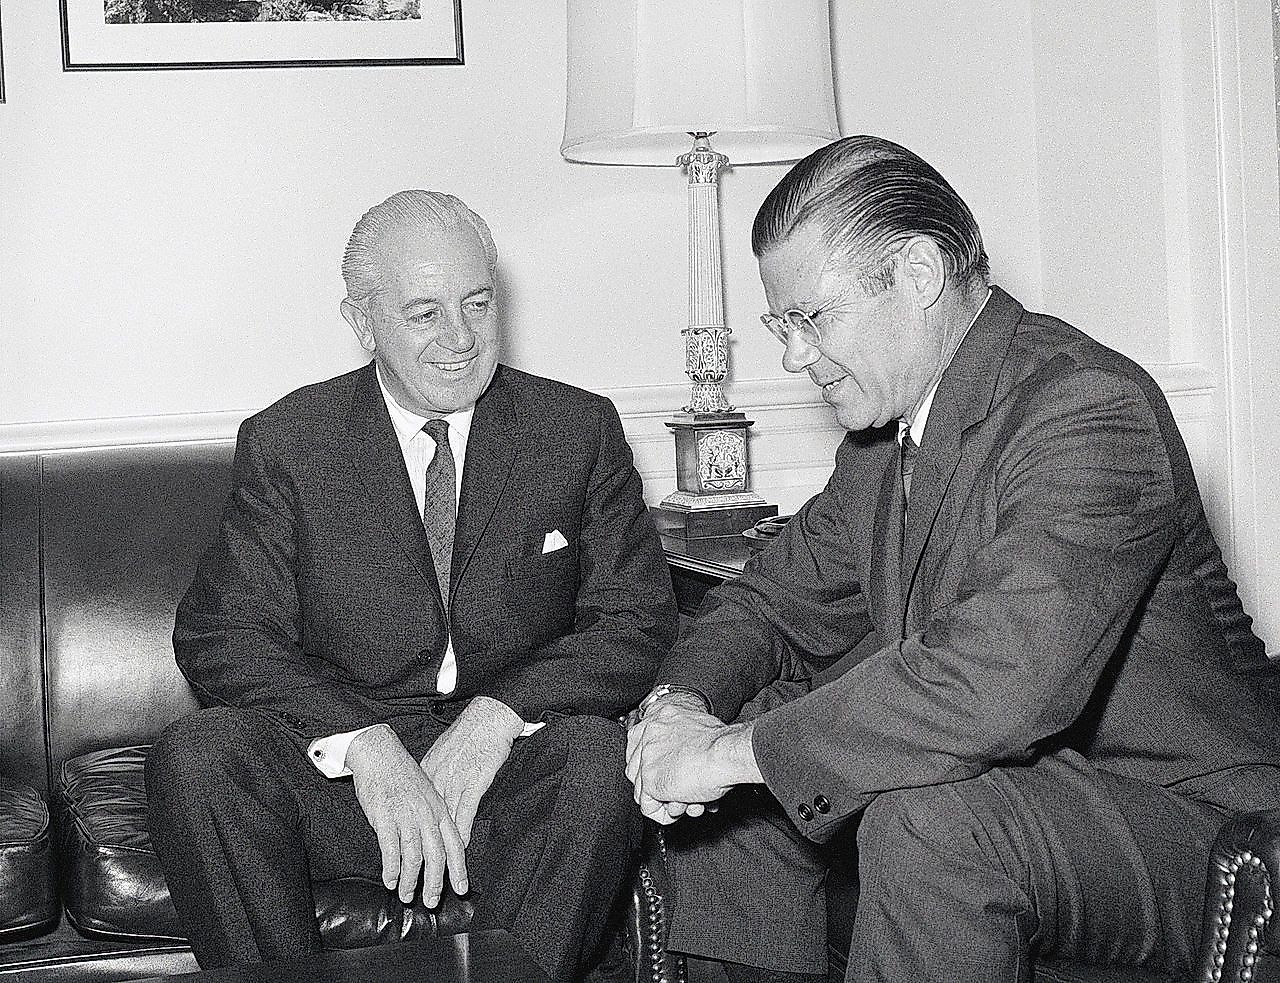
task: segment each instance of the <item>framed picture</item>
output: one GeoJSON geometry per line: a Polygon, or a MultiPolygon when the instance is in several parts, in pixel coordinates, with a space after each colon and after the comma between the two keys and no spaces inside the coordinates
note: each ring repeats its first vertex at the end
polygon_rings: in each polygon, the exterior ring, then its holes
{"type": "Polygon", "coordinates": [[[65,71],[239,68],[269,67],[463,64],[461,0],[61,0],[63,65],[65,71]]]}

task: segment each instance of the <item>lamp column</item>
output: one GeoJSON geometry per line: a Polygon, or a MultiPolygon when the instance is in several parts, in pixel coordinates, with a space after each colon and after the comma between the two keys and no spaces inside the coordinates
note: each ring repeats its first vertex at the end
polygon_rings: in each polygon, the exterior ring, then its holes
{"type": "Polygon", "coordinates": [[[685,339],[686,371],[692,382],[691,402],[684,410],[690,413],[731,413],[734,409],[727,401],[722,384],[727,375],[729,329],[724,325],[720,229],[718,205],[718,174],[728,163],[728,158],[710,148],[707,134],[697,134],[693,150],[676,159],[688,172],[688,277],[689,325],[682,333],[685,339]]]}
{"type": "Polygon", "coordinates": [[[710,148],[708,132],[695,133],[693,149],[676,160],[688,172],[688,255],[689,325],[684,331],[686,370],[692,385],[690,403],[666,422],[675,439],[677,489],[652,510],[662,533],[687,538],[737,535],[761,518],[777,515],[778,509],[750,490],[747,435],[752,422],[730,405],[722,387],[728,371],[728,337],[731,330],[724,324],[718,191],[718,175],[729,159],[710,148]]]}

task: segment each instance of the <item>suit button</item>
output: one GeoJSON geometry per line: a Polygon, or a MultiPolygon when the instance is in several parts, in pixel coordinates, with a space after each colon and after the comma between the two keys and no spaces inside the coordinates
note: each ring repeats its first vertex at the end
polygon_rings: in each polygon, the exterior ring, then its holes
{"type": "Polygon", "coordinates": [[[814,800],[814,808],[821,814],[827,814],[830,810],[831,807],[829,802],[824,795],[819,794],[814,800]]]}
{"type": "Polygon", "coordinates": [[[801,803],[798,807],[799,816],[806,821],[810,821],[815,817],[812,808],[806,803],[801,803]]]}

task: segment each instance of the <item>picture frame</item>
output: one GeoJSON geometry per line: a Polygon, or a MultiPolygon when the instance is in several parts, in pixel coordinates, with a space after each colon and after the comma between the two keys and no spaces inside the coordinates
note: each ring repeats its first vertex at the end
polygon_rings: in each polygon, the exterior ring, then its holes
{"type": "Polygon", "coordinates": [[[2,13],[0,13],[0,104],[5,103],[4,67],[3,48],[3,32],[2,13]]]}
{"type": "Polygon", "coordinates": [[[464,64],[461,0],[61,0],[63,71],[179,70],[245,68],[401,66],[464,64]]]}

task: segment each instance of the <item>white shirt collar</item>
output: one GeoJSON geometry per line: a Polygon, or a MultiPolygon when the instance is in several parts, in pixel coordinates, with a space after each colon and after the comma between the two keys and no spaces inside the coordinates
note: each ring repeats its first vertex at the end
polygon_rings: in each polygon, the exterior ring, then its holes
{"type": "MultiPolygon", "coordinates": [[[[414,438],[422,429],[430,418],[421,416],[402,406],[385,386],[379,369],[375,366],[379,387],[385,402],[399,441],[403,444],[414,438]]],[[[449,414],[443,417],[452,432],[460,438],[463,447],[467,443],[475,409],[475,404],[449,414]]]]}
{"type": "Polygon", "coordinates": [[[993,292],[988,288],[987,295],[962,335],[959,343],[939,375],[930,388],[911,420],[901,420],[899,427],[899,441],[901,442],[903,434],[909,430],[912,438],[917,446],[921,446],[928,415],[942,377],[963,340],[984,309],[993,292]]]}

